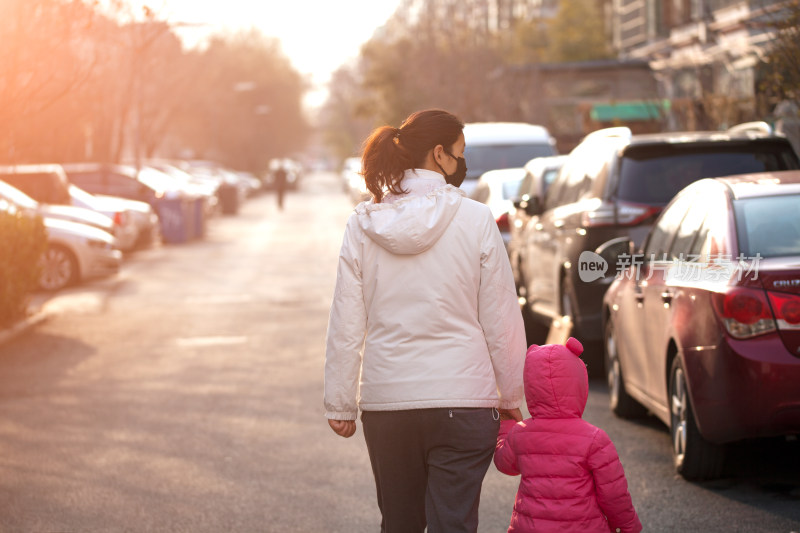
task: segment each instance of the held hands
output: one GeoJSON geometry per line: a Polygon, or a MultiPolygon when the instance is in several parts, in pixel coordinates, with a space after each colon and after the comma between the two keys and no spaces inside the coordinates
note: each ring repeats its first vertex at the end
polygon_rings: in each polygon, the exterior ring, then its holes
{"type": "Polygon", "coordinates": [[[513,420],[519,422],[523,420],[523,417],[520,408],[515,408],[513,409],[498,409],[500,416],[500,421],[507,420],[513,420]]]}
{"type": "Polygon", "coordinates": [[[337,420],[329,419],[328,421],[331,428],[335,433],[345,438],[348,438],[354,435],[356,431],[356,422],[352,420],[337,420]]]}

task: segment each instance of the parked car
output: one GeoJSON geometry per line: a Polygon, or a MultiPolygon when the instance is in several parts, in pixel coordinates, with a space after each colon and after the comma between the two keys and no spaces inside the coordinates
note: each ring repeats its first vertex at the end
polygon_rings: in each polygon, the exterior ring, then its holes
{"type": "Polygon", "coordinates": [[[162,172],[147,166],[138,169],[128,165],[111,165],[99,163],[73,163],[62,165],[70,182],[95,195],[113,196],[147,202],[158,215],[161,235],[166,242],[183,242],[192,238],[202,236],[205,224],[206,207],[203,198],[177,180],[162,172]]]}
{"type": "Polygon", "coordinates": [[[122,252],[114,246],[114,238],[106,232],[86,225],[45,217],[44,222],[48,238],[48,246],[43,257],[40,285],[43,290],[58,290],[75,283],[98,277],[107,276],[117,273],[121,264],[122,252]]]}
{"type": "Polygon", "coordinates": [[[467,166],[467,175],[461,187],[469,196],[475,187],[480,176],[487,171],[510,168],[521,168],[530,160],[537,157],[557,155],[555,140],[544,126],[522,123],[497,122],[467,123],[463,131],[466,143],[464,154],[467,166]]]}
{"type": "Polygon", "coordinates": [[[209,218],[214,216],[220,210],[219,200],[220,194],[221,180],[213,178],[211,179],[205,179],[180,168],[171,162],[162,160],[146,160],[146,165],[166,174],[184,185],[192,193],[203,197],[206,207],[206,214],[209,218]]]}
{"type": "Polygon", "coordinates": [[[114,223],[112,219],[101,213],[85,208],[68,205],[59,205],[42,203],[38,202],[20,190],[0,179],[0,198],[14,205],[19,209],[32,215],[37,214],[41,216],[59,219],[93,226],[110,234],[114,235],[114,223]]]}
{"type": "Polygon", "coordinates": [[[526,172],[523,168],[510,168],[506,169],[488,171],[481,176],[471,194],[469,198],[488,205],[496,221],[507,250],[510,238],[509,221],[509,212],[513,207],[513,202],[519,191],[520,184],[525,176],[526,172]]]}
{"type": "MultiPolygon", "coordinates": [[[[96,277],[112,275],[119,270],[122,257],[121,251],[115,248],[115,239],[109,233],[88,225],[44,216],[42,218],[47,235],[47,247],[41,259],[42,270],[38,284],[43,290],[56,291],[75,283],[96,277]]],[[[21,205],[0,196],[0,210],[11,212],[21,212],[29,216],[39,216],[39,213],[25,205],[21,205]]]]}
{"type": "MultiPolygon", "coordinates": [[[[800,169],[800,162],[787,138],[774,135],[767,124],[759,123],[737,127],[725,132],[668,133],[633,135],[628,128],[610,128],[589,134],[570,154],[542,202],[529,202],[531,218],[524,230],[520,269],[521,282],[520,293],[525,298],[529,319],[547,325],[560,316],[571,316],[574,334],[586,342],[602,340],[602,300],[610,280],[604,277],[585,282],[581,279],[581,253],[593,251],[604,242],[617,237],[627,237],[637,244],[641,243],[659,213],[678,191],[701,178],[723,176],[738,173],[800,169]]],[[[594,368],[601,367],[599,356],[589,364],[594,368]]]]}
{"type": "Polygon", "coordinates": [[[219,186],[217,194],[220,208],[222,214],[229,215],[237,214],[248,194],[248,186],[232,172],[225,171],[222,167],[213,161],[199,160],[174,160],[174,165],[201,180],[214,180],[219,186]]]}
{"type": "Polygon", "coordinates": [[[113,222],[113,233],[116,238],[119,249],[123,251],[130,251],[136,246],[140,238],[140,229],[136,221],[134,213],[124,204],[131,201],[109,197],[101,198],[94,196],[74,185],[70,184],[68,188],[72,205],[91,210],[109,217],[113,222]]]}
{"type": "Polygon", "coordinates": [[[363,175],[361,174],[362,166],[362,161],[360,157],[349,157],[344,160],[341,172],[345,190],[354,205],[367,200],[371,199],[371,194],[368,190],[363,175]]]}
{"type": "Polygon", "coordinates": [[[604,299],[602,308],[611,410],[620,417],[633,417],[651,411],[670,428],[676,470],[688,479],[709,479],[721,474],[727,443],[744,439],[800,434],[800,209],[800,171],[774,172],[701,180],[687,187],[666,207],[637,253],[628,238],[617,239],[601,247],[601,256],[609,260],[626,253],[628,267],[615,277],[604,299]]]}
{"type": "Polygon", "coordinates": [[[152,206],[145,202],[123,198],[98,194],[93,197],[103,200],[109,200],[119,204],[130,215],[137,227],[138,232],[137,247],[152,245],[161,242],[161,237],[160,222],[158,216],[152,206]]]}
{"type": "Polygon", "coordinates": [[[509,235],[508,251],[516,286],[520,287],[520,265],[522,261],[521,256],[525,250],[522,240],[524,234],[523,231],[531,217],[527,210],[535,211],[539,207],[535,204],[544,197],[547,190],[557,176],[567,157],[566,155],[536,157],[524,165],[525,174],[508,215],[509,235]]]}

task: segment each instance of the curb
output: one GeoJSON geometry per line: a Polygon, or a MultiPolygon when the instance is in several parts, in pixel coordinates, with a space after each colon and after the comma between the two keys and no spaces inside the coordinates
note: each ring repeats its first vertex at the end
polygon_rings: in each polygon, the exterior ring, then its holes
{"type": "Polygon", "coordinates": [[[31,315],[7,328],[0,330],[0,346],[12,340],[31,329],[37,325],[45,321],[50,315],[40,308],[31,315]]]}

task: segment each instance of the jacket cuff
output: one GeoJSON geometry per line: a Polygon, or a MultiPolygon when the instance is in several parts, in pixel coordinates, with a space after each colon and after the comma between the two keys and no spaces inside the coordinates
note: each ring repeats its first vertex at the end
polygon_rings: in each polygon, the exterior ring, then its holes
{"type": "Polygon", "coordinates": [[[498,409],[512,409],[521,408],[521,400],[500,400],[498,407],[498,409]]]}
{"type": "Polygon", "coordinates": [[[326,418],[334,420],[338,420],[353,421],[357,419],[357,412],[353,413],[354,412],[344,412],[326,411],[325,414],[326,418]]]}

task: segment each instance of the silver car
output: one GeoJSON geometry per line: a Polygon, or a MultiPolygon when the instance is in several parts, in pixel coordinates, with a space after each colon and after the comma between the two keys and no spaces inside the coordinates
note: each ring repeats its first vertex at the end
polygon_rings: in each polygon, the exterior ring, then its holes
{"type": "Polygon", "coordinates": [[[45,217],[43,219],[48,238],[48,246],[42,258],[42,271],[40,279],[41,289],[53,291],[92,278],[115,274],[120,268],[123,253],[115,247],[114,238],[106,232],[88,225],[45,217]]]}

